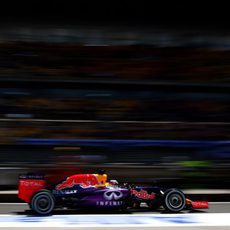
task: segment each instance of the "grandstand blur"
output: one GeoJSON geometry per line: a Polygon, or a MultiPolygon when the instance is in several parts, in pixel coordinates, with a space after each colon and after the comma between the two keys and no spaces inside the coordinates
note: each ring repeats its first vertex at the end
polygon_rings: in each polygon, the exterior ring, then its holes
{"type": "Polygon", "coordinates": [[[223,30],[217,33],[199,28],[194,30],[151,26],[146,23],[145,26],[74,24],[62,25],[43,25],[14,25],[2,27],[0,35],[0,137],[0,188],[16,188],[17,174],[30,171],[47,173],[52,181],[58,180],[73,173],[82,172],[93,172],[100,168],[105,168],[110,176],[122,181],[134,183],[152,183],[156,177],[163,183],[176,185],[186,188],[229,188],[230,145],[229,136],[230,66],[229,33],[223,30]]]}

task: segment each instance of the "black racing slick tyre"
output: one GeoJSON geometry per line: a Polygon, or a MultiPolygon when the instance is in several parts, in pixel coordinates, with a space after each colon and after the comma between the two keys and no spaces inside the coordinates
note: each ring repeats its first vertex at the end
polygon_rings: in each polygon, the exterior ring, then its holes
{"type": "Polygon", "coordinates": [[[181,191],[177,189],[170,189],[166,191],[165,192],[163,201],[163,205],[166,211],[173,212],[178,212],[182,211],[185,207],[186,203],[186,199],[185,196],[182,191],[181,191]]]}
{"type": "Polygon", "coordinates": [[[42,190],[40,191],[34,195],[31,201],[30,206],[33,211],[37,214],[42,215],[47,215],[51,214],[55,206],[55,201],[53,196],[50,191],[46,190],[42,190]]]}

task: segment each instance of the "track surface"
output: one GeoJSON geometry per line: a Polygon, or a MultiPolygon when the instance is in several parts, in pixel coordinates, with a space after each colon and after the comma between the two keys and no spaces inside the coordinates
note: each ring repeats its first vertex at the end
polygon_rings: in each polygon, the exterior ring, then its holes
{"type": "MultiPolygon", "coordinates": [[[[21,215],[30,214],[30,212],[29,208],[27,204],[19,203],[0,203],[0,214],[17,214],[21,215]]],[[[201,212],[202,213],[229,213],[230,211],[230,202],[213,202],[209,203],[209,209],[203,210],[189,211],[185,211],[185,213],[193,212],[197,213],[201,212]]],[[[80,210],[57,210],[53,213],[57,215],[69,214],[73,215],[74,214],[108,214],[112,214],[111,212],[109,213],[104,211],[99,213],[98,212],[93,212],[88,210],[84,211],[80,210]]],[[[144,207],[143,208],[136,210],[128,210],[124,213],[129,214],[155,214],[164,212],[162,210],[154,211],[155,212],[150,211],[144,207]]]]}
{"type": "Polygon", "coordinates": [[[74,210],[57,210],[53,213],[54,215],[46,217],[33,216],[27,204],[19,203],[0,203],[0,230],[9,230],[31,229],[36,227],[36,229],[49,230],[63,229],[74,230],[93,230],[109,230],[113,229],[120,230],[136,230],[140,229],[147,230],[151,229],[160,230],[175,230],[179,228],[190,230],[225,230],[230,229],[230,206],[230,202],[217,202],[215,203],[210,203],[210,208],[206,210],[186,211],[182,214],[168,214],[163,212],[163,210],[159,210],[154,212],[148,211],[147,207],[143,207],[138,210],[128,210],[124,213],[118,214],[119,213],[98,212],[74,210]]]}

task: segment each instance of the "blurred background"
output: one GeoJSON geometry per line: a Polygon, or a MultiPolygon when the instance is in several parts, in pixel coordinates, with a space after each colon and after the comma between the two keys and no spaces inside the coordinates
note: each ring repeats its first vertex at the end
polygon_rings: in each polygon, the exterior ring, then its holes
{"type": "Polygon", "coordinates": [[[51,183],[57,182],[64,177],[76,173],[94,173],[99,169],[106,169],[110,179],[114,178],[121,182],[140,183],[152,183],[157,179],[161,184],[179,186],[183,188],[230,188],[230,116],[230,35],[227,10],[225,6],[212,3],[208,5],[191,2],[182,3],[167,3],[163,1],[150,5],[150,1],[111,1],[107,2],[85,1],[36,1],[8,1],[1,6],[0,37],[0,189],[17,189],[17,178],[19,173],[33,172],[46,173],[51,183]]]}

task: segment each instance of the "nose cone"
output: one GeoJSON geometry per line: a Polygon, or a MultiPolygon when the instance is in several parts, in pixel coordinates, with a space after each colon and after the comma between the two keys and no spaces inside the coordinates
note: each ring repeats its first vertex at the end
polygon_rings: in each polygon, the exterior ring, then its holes
{"type": "Polygon", "coordinates": [[[192,208],[197,209],[208,209],[209,207],[208,201],[192,201],[192,208]]]}

